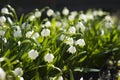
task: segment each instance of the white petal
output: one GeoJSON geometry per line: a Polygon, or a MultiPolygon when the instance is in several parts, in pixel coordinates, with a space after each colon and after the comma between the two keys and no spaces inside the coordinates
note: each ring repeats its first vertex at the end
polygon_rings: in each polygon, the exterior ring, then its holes
{"type": "Polygon", "coordinates": [[[47,53],[44,58],[45,61],[49,63],[53,61],[54,57],[54,55],[50,53],[47,53]]]}
{"type": "Polygon", "coordinates": [[[6,76],[6,74],[4,70],[0,67],[0,80],[5,80],[6,76]]]}

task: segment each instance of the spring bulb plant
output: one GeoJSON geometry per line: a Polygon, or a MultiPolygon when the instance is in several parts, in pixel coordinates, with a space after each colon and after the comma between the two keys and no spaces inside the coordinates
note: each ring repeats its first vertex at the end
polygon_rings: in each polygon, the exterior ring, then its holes
{"type": "MultiPolygon", "coordinates": [[[[9,5],[7,5],[1,9],[0,18],[0,80],[70,80],[69,76],[64,76],[70,74],[70,71],[75,72],[73,71],[77,68],[100,68],[106,60],[112,57],[117,60],[119,60],[120,54],[120,29],[118,29],[120,26],[119,19],[115,18],[108,13],[101,10],[88,10],[86,13],[82,11],[71,11],[67,8],[65,7],[61,12],[57,11],[55,11],[52,9],[48,7],[46,7],[40,10],[36,9],[27,14],[21,15],[18,19],[18,17],[14,9],[9,5]],[[44,18],[40,17],[44,14],[42,13],[46,13],[44,18]]],[[[82,78],[78,79],[83,80],[83,76],[82,78]]]]}

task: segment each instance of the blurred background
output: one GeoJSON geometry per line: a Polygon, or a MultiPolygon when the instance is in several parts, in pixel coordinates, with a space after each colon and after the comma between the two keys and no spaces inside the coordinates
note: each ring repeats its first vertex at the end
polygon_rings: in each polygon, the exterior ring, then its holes
{"type": "Polygon", "coordinates": [[[55,10],[59,10],[59,11],[63,9],[65,7],[66,7],[71,10],[75,10],[79,11],[81,10],[85,11],[89,9],[101,9],[105,11],[107,11],[111,13],[116,13],[114,14],[119,15],[120,13],[120,0],[0,0],[0,9],[6,5],[6,4],[10,4],[13,8],[14,7],[17,12],[18,16],[19,15],[22,13],[27,13],[37,8],[40,9],[44,8],[45,6],[49,6],[51,8],[55,10]]]}

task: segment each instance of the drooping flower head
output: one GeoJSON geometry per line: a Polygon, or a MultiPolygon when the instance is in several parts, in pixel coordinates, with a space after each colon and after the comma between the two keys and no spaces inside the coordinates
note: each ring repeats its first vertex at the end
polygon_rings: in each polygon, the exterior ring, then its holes
{"type": "Polygon", "coordinates": [[[44,60],[49,63],[53,62],[54,56],[52,53],[48,53],[44,56],[44,60]]]}

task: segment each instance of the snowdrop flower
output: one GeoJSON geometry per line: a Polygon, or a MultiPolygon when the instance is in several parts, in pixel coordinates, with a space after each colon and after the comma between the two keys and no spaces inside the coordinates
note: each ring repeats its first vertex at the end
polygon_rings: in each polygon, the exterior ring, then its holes
{"type": "Polygon", "coordinates": [[[48,22],[45,22],[45,27],[50,27],[51,26],[51,22],[50,21],[46,21],[48,22]]]}
{"type": "Polygon", "coordinates": [[[63,80],[63,77],[61,76],[59,76],[58,80],[63,80]]]}
{"type": "Polygon", "coordinates": [[[0,23],[5,23],[6,21],[6,20],[5,16],[1,16],[0,19],[0,23]]]}
{"type": "Polygon", "coordinates": [[[54,15],[54,11],[51,9],[50,8],[47,12],[47,16],[53,16],[54,15]]]}
{"type": "Polygon", "coordinates": [[[6,59],[3,57],[2,57],[0,58],[0,62],[2,62],[6,59]]]}
{"type": "Polygon", "coordinates": [[[85,31],[85,27],[82,22],[78,22],[78,25],[77,23],[76,27],[79,31],[80,28],[82,33],[83,32],[85,31]]]}
{"type": "Polygon", "coordinates": [[[34,31],[29,31],[26,33],[26,37],[29,38],[30,38],[34,31]]]}
{"type": "Polygon", "coordinates": [[[41,16],[41,12],[40,11],[36,11],[34,14],[36,18],[39,18],[41,16]]]}
{"type": "Polygon", "coordinates": [[[2,14],[9,14],[9,12],[7,8],[2,8],[1,11],[2,14]]]}
{"type": "Polygon", "coordinates": [[[5,38],[1,39],[5,42],[3,43],[7,43],[7,39],[5,38]]]}
{"type": "Polygon", "coordinates": [[[69,10],[66,8],[64,8],[62,12],[63,15],[67,16],[69,14],[69,10]]]}
{"type": "Polygon", "coordinates": [[[33,39],[37,39],[39,37],[39,33],[37,32],[33,34],[32,37],[33,39]]]}
{"type": "Polygon", "coordinates": [[[76,28],[74,27],[70,27],[68,30],[69,33],[71,34],[76,32],[76,28]]]}
{"type": "Polygon", "coordinates": [[[76,52],[76,48],[74,46],[70,46],[68,49],[68,52],[72,53],[72,54],[76,52]]]}
{"type": "Polygon", "coordinates": [[[84,39],[78,39],[75,43],[75,45],[84,46],[85,46],[85,42],[84,39]]]}
{"type": "Polygon", "coordinates": [[[50,30],[48,29],[44,29],[41,31],[41,35],[44,37],[46,37],[50,35],[50,30]]]}
{"type": "Polygon", "coordinates": [[[30,29],[30,24],[25,22],[21,25],[22,29],[30,29]]]}
{"type": "Polygon", "coordinates": [[[22,35],[21,30],[19,29],[15,30],[14,31],[14,37],[21,37],[22,35]]]}
{"type": "Polygon", "coordinates": [[[5,80],[6,76],[6,74],[4,70],[0,67],[0,80],[5,80]]]}
{"type": "Polygon", "coordinates": [[[63,41],[64,40],[66,36],[63,34],[60,36],[60,40],[63,41]]]}
{"type": "Polygon", "coordinates": [[[18,46],[22,45],[21,44],[21,41],[18,41],[18,46]]]}
{"type": "Polygon", "coordinates": [[[83,80],[83,77],[81,77],[80,80],[83,80]]]}
{"type": "Polygon", "coordinates": [[[37,58],[38,57],[38,53],[37,50],[33,50],[33,49],[28,52],[28,57],[33,60],[37,58]]]}
{"type": "Polygon", "coordinates": [[[5,35],[5,31],[4,30],[0,30],[0,36],[4,36],[5,35]]]}
{"type": "Polygon", "coordinates": [[[17,68],[16,67],[14,71],[13,71],[15,75],[20,76],[24,75],[23,74],[23,72],[22,68],[18,67],[17,68]]]}
{"type": "Polygon", "coordinates": [[[86,23],[87,21],[87,16],[84,14],[80,14],[79,17],[80,21],[81,19],[84,20],[86,23]]]}
{"type": "Polygon", "coordinates": [[[59,76],[58,79],[55,79],[58,77],[54,77],[53,80],[59,80],[63,80],[63,77],[61,76],[59,76]]]}
{"type": "Polygon", "coordinates": [[[48,53],[44,56],[44,60],[49,63],[51,63],[53,61],[54,57],[54,55],[50,53],[48,53]]]}
{"type": "Polygon", "coordinates": [[[56,26],[59,27],[63,24],[62,23],[58,21],[56,21],[56,26]]]}
{"type": "Polygon", "coordinates": [[[66,44],[71,45],[73,45],[74,41],[73,38],[67,38],[66,43],[66,44]]]}
{"type": "Polygon", "coordinates": [[[8,22],[9,22],[12,26],[13,22],[10,17],[7,17],[8,22]]]}
{"type": "Polygon", "coordinates": [[[31,21],[33,21],[35,18],[34,14],[33,16],[32,14],[29,19],[31,21]]]}
{"type": "Polygon", "coordinates": [[[105,14],[102,10],[96,11],[98,10],[94,10],[93,13],[94,16],[103,16],[105,14]]]}
{"type": "Polygon", "coordinates": [[[76,17],[78,13],[76,12],[78,11],[72,11],[71,14],[72,15],[75,17],[76,17]]]}
{"type": "Polygon", "coordinates": [[[69,15],[68,18],[69,21],[73,21],[75,18],[75,16],[71,15],[69,15]]]}
{"type": "Polygon", "coordinates": [[[24,80],[24,78],[20,76],[18,76],[19,78],[19,80],[24,80]]]}
{"type": "Polygon", "coordinates": [[[93,20],[94,18],[95,17],[91,14],[87,14],[86,16],[87,20],[93,20]]]}

